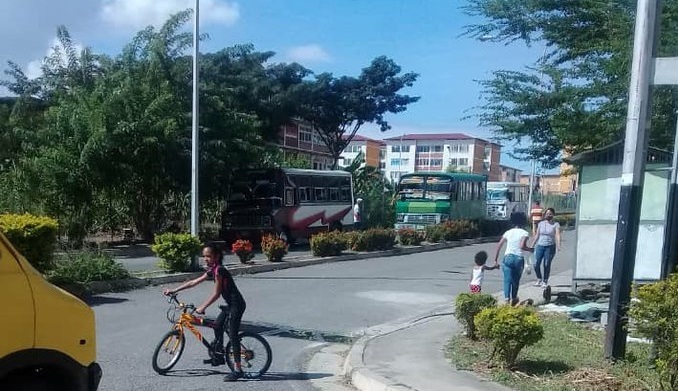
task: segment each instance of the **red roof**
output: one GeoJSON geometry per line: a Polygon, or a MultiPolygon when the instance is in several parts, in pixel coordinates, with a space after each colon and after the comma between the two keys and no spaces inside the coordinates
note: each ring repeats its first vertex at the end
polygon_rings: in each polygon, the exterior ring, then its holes
{"type": "Polygon", "coordinates": [[[400,136],[383,139],[386,141],[413,140],[469,140],[477,138],[461,133],[439,133],[435,134],[407,134],[400,136]]]}

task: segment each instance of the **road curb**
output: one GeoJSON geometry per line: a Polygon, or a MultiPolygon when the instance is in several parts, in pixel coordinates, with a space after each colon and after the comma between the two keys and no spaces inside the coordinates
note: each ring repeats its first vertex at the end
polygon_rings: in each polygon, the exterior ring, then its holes
{"type": "MultiPolygon", "coordinates": [[[[399,246],[389,250],[368,252],[352,253],[330,257],[315,257],[307,259],[300,259],[277,262],[255,265],[238,265],[227,268],[233,276],[239,275],[254,274],[286,269],[331,263],[358,260],[381,257],[387,257],[405,255],[435,251],[497,241],[500,237],[483,237],[485,238],[467,239],[442,243],[429,244],[421,246],[399,246]]],[[[179,273],[148,277],[134,277],[121,280],[89,282],[86,286],[86,290],[91,294],[98,294],[165,284],[183,282],[198,277],[205,272],[197,272],[179,273]]]]}

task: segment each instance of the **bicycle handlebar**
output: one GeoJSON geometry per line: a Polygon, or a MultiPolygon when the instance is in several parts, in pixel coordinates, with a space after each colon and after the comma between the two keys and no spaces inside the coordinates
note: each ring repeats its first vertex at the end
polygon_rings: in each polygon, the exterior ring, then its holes
{"type": "Polygon", "coordinates": [[[177,299],[178,293],[171,293],[166,295],[168,298],[168,302],[176,305],[180,308],[190,312],[192,314],[196,311],[197,307],[195,305],[190,303],[186,304],[181,302],[177,299]]]}

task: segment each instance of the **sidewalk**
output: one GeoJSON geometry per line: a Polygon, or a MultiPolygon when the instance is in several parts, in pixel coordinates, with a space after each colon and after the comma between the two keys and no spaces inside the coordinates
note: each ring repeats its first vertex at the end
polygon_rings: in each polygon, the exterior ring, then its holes
{"type": "MultiPolygon", "coordinates": [[[[362,391],[447,391],[451,390],[470,391],[509,391],[507,387],[485,380],[471,372],[455,370],[449,360],[445,357],[444,346],[451,337],[462,330],[453,315],[453,306],[440,308],[428,316],[399,325],[388,326],[374,335],[361,338],[352,348],[346,360],[344,373],[349,376],[353,386],[362,391]]],[[[552,297],[558,292],[571,290],[572,270],[552,276],[552,297]]],[[[518,293],[521,300],[532,299],[535,304],[543,303],[542,288],[532,286],[532,280],[521,286],[518,293]]],[[[503,294],[498,293],[494,295],[501,301],[503,294]]]]}

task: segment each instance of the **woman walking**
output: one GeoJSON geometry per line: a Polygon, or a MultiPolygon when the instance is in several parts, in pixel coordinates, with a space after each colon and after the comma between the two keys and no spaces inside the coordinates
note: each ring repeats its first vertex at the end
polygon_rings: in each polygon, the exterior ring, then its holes
{"type": "Polygon", "coordinates": [[[511,215],[511,222],[513,227],[504,233],[497,246],[494,265],[498,265],[498,259],[502,248],[506,243],[506,248],[502,262],[504,297],[507,305],[516,305],[519,303],[518,290],[525,262],[523,251],[532,253],[533,249],[527,246],[529,234],[523,227],[527,224],[526,214],[518,212],[511,215]]]}
{"type": "Polygon", "coordinates": [[[561,229],[559,223],[554,220],[555,210],[552,208],[547,208],[544,216],[544,220],[539,223],[537,227],[534,241],[535,249],[535,263],[534,268],[537,279],[535,286],[539,286],[545,288],[549,286],[548,282],[550,275],[551,265],[556,253],[556,249],[561,250],[561,229]]]}

